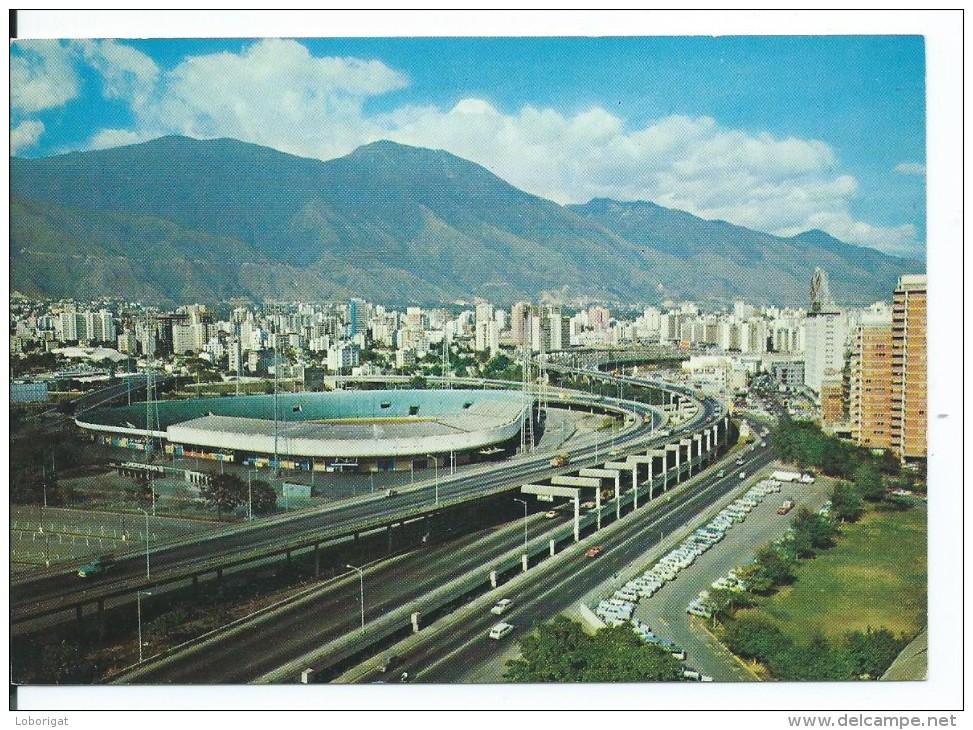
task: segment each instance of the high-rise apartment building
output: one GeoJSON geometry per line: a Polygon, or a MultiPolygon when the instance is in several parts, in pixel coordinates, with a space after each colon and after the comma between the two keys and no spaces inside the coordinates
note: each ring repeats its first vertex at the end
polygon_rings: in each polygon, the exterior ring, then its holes
{"type": "Polygon", "coordinates": [[[927,453],[927,360],[926,339],[927,277],[923,275],[902,275],[893,294],[892,319],[892,371],[891,446],[902,460],[925,458],[927,453]]]}
{"type": "Polygon", "coordinates": [[[852,440],[858,445],[869,448],[882,449],[891,448],[892,358],[892,311],[887,304],[879,303],[863,313],[861,322],[854,334],[850,364],[849,416],[852,440]]]}
{"type": "Polygon", "coordinates": [[[530,308],[529,302],[516,302],[511,309],[511,320],[510,325],[513,341],[519,345],[524,345],[528,338],[528,331],[530,308]]]}

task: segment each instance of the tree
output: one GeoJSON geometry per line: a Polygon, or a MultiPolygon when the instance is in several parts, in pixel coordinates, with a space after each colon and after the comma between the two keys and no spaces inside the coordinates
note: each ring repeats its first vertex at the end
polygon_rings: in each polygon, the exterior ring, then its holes
{"type": "Polygon", "coordinates": [[[754,659],[767,663],[774,656],[790,649],[793,645],[793,641],[777,626],[763,619],[752,616],[740,616],[728,624],[723,632],[723,639],[734,654],[745,659],[754,659]]]}
{"type": "Polygon", "coordinates": [[[507,662],[506,679],[517,682],[580,682],[637,681],[670,681],[680,678],[680,664],[665,650],[642,642],[628,626],[601,629],[593,636],[586,635],[580,624],[560,616],[550,623],[539,626],[520,641],[521,657],[507,662]]]}
{"type": "Polygon", "coordinates": [[[816,631],[807,643],[793,645],[788,649],[769,658],[766,664],[776,678],[791,681],[836,681],[852,679],[852,667],[846,647],[830,643],[821,631],[816,631]]]}
{"type": "Polygon", "coordinates": [[[874,630],[869,626],[866,632],[854,631],[846,634],[846,645],[854,676],[864,679],[877,679],[886,671],[907,643],[904,639],[895,637],[889,629],[874,630]]]}
{"type": "Polygon", "coordinates": [[[216,473],[210,473],[208,483],[200,487],[200,495],[211,507],[215,507],[219,516],[225,511],[230,511],[247,500],[247,486],[238,476],[227,473],[222,474],[216,473]]]}
{"type": "Polygon", "coordinates": [[[885,490],[881,474],[878,468],[871,462],[865,462],[860,464],[854,469],[852,478],[857,487],[859,493],[864,500],[871,502],[878,502],[885,498],[885,490]]]}
{"type": "Polygon", "coordinates": [[[832,512],[836,520],[847,522],[855,522],[862,516],[864,505],[860,494],[850,482],[840,481],[835,484],[831,494],[832,512]]]}
{"type": "Polygon", "coordinates": [[[792,522],[793,536],[792,544],[795,555],[799,558],[813,557],[819,551],[833,546],[836,530],[830,520],[822,515],[811,512],[807,507],[802,506],[798,511],[792,522]]]}
{"type": "Polygon", "coordinates": [[[768,593],[778,587],[789,584],[794,581],[793,563],[772,545],[766,545],[757,551],[754,563],[755,568],[753,576],[750,581],[750,591],[757,593],[768,593]]]}
{"type": "Polygon", "coordinates": [[[277,494],[271,485],[264,481],[260,480],[253,480],[250,485],[250,495],[252,495],[252,510],[254,514],[265,514],[275,511],[277,504],[277,494]]]}
{"type": "Polygon", "coordinates": [[[709,591],[707,602],[712,608],[714,618],[720,622],[724,622],[732,617],[738,609],[748,607],[753,605],[753,601],[746,593],[724,589],[714,589],[709,591]]]}

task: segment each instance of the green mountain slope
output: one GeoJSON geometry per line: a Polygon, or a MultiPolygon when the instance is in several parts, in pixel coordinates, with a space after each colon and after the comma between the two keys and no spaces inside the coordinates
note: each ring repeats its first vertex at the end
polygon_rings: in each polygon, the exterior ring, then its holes
{"type": "Polygon", "coordinates": [[[663,296],[709,300],[746,296],[756,301],[803,302],[814,265],[827,267],[839,296],[843,284],[869,301],[887,294],[890,272],[914,270],[908,263],[859,249],[817,237],[782,239],[643,203],[621,204],[606,200],[568,208],[518,190],[480,166],[443,152],[378,141],[330,162],[306,159],[234,140],[200,140],[169,136],[142,144],[35,160],[11,159],[11,272],[13,289],[47,296],[117,294],[170,301],[210,300],[232,296],[279,299],[359,296],[392,303],[430,303],[482,296],[502,303],[556,289],[573,296],[652,302],[663,296]]]}

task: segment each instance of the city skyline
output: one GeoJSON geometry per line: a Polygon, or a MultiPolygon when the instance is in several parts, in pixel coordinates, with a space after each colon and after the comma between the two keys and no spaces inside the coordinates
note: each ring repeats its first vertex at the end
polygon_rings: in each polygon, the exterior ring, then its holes
{"type": "Polygon", "coordinates": [[[314,158],[330,160],[377,139],[446,150],[480,164],[527,191],[563,203],[582,203],[594,197],[645,200],[783,236],[818,227],[847,242],[922,259],[925,255],[925,131],[924,46],[922,37],[853,36],[816,38],[781,36],[706,38],[343,39],[18,41],[11,48],[11,141],[13,154],[33,157],[134,143],[173,133],[202,138],[231,137],[314,158]]]}

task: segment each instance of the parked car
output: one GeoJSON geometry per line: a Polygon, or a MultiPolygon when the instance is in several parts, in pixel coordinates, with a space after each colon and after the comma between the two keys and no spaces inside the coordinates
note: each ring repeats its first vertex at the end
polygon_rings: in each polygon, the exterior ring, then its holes
{"type": "Polygon", "coordinates": [[[593,558],[598,556],[604,552],[604,546],[597,545],[590,548],[585,552],[585,556],[589,558],[593,558]]]}
{"type": "Polygon", "coordinates": [[[791,500],[787,500],[778,508],[777,513],[779,515],[785,515],[789,513],[794,506],[794,502],[791,500]]]}

